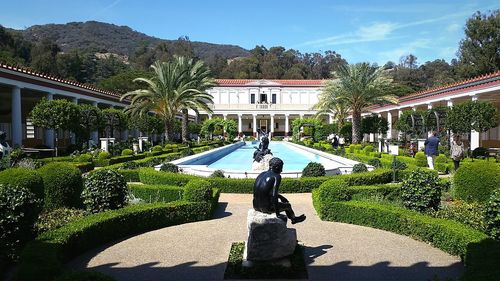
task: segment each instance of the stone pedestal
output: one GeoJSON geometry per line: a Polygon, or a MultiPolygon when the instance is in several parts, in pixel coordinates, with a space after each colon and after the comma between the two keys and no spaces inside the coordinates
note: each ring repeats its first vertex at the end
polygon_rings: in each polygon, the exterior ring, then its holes
{"type": "Polygon", "coordinates": [[[247,216],[248,238],[245,247],[244,260],[249,261],[276,261],[293,254],[297,243],[297,237],[295,229],[291,229],[287,228],[286,223],[282,219],[277,218],[275,214],[266,214],[250,209],[247,216]]]}
{"type": "Polygon", "coordinates": [[[143,148],[143,142],[148,140],[148,137],[138,137],[139,152],[143,152],[144,151],[143,148]]]}
{"type": "Polygon", "coordinates": [[[102,138],[100,139],[101,143],[101,150],[107,152],[109,152],[109,146],[110,144],[114,144],[115,140],[115,138],[102,138]]]}

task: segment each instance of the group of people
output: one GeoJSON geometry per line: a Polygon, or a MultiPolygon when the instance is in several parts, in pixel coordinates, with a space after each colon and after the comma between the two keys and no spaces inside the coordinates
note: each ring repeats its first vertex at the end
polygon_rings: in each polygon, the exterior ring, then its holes
{"type": "Polygon", "coordinates": [[[333,148],[336,149],[340,146],[340,147],[344,147],[345,143],[345,139],[342,137],[335,134],[330,134],[328,137],[328,139],[331,143],[333,148]]]}
{"type": "MultiPolygon", "coordinates": [[[[429,137],[424,143],[425,147],[424,152],[427,158],[427,162],[430,169],[434,169],[434,159],[439,153],[438,148],[439,144],[439,140],[437,136],[437,132],[433,132],[429,137]]],[[[464,145],[463,141],[460,139],[460,135],[455,134],[451,143],[450,148],[450,155],[454,163],[455,170],[459,169],[460,162],[464,157],[465,152],[464,145]]]]}

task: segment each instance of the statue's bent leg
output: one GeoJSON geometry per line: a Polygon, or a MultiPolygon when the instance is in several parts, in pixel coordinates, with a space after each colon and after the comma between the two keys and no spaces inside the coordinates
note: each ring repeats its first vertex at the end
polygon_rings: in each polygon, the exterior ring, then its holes
{"type": "Polygon", "coordinates": [[[291,220],[292,224],[298,223],[303,221],[307,218],[306,217],[304,214],[297,217],[295,215],[290,203],[288,202],[279,202],[278,204],[279,212],[284,211],[289,219],[291,220]]]}

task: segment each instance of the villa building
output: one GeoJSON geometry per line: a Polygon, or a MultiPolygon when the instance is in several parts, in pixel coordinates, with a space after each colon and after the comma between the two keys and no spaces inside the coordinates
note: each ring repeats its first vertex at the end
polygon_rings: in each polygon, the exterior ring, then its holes
{"type": "MultiPolygon", "coordinates": [[[[201,119],[217,117],[235,120],[238,125],[238,132],[247,136],[255,135],[259,129],[268,132],[274,136],[288,136],[291,132],[291,124],[295,119],[315,116],[316,112],[313,108],[318,101],[318,96],[326,80],[278,80],[218,79],[218,86],[209,90],[214,102],[211,106],[214,113],[200,112],[201,119]]],[[[123,108],[128,104],[120,100],[120,95],[115,93],[98,89],[94,87],[21,68],[0,64],[0,130],[7,132],[7,139],[10,144],[32,147],[42,144],[53,147],[53,131],[34,127],[30,122],[29,114],[36,103],[43,97],[50,99],[67,99],[76,103],[85,103],[105,108],[123,108]]],[[[450,106],[469,100],[491,101],[500,109],[500,72],[495,73],[416,93],[400,98],[397,105],[373,106],[369,110],[387,119],[389,123],[388,138],[396,138],[398,133],[394,125],[404,110],[426,109],[441,106],[450,106]]],[[[500,128],[496,127],[484,133],[471,132],[471,147],[500,147],[500,128]]],[[[333,119],[331,115],[320,116],[324,123],[332,123],[333,119]]],[[[137,136],[137,132],[124,132],[125,135],[137,136]]],[[[97,142],[97,133],[93,137],[97,142]]]]}

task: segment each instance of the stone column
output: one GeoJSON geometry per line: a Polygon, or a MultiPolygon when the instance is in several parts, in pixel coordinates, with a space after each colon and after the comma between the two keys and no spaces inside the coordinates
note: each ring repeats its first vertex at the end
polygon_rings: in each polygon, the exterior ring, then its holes
{"type": "Polygon", "coordinates": [[[428,102],[427,107],[429,110],[433,108],[433,107],[432,103],[429,103],[428,102]]]}
{"type": "MultiPolygon", "coordinates": [[[[398,121],[400,120],[403,113],[404,112],[400,109],[399,111],[398,109],[398,121]]],[[[398,131],[398,135],[397,133],[399,139],[401,139],[401,138],[403,135],[404,134],[400,131],[398,131]]]]}
{"type": "MultiPolygon", "coordinates": [[[[45,145],[46,145],[51,148],[54,148],[54,130],[50,129],[45,129],[45,145]]],[[[53,100],[54,93],[47,93],[47,100],[53,100]]]]}
{"type": "Polygon", "coordinates": [[[391,139],[392,137],[392,115],[390,111],[387,112],[388,129],[386,135],[387,139],[391,139]]]}
{"type": "Polygon", "coordinates": [[[333,124],[333,115],[331,114],[329,114],[329,124],[333,124]]]}
{"type": "Polygon", "coordinates": [[[289,128],[289,114],[285,114],[285,136],[288,136],[289,128]]]}
{"type": "Polygon", "coordinates": [[[257,137],[257,118],[256,120],[257,115],[255,114],[253,114],[253,133],[254,137],[257,137]]]}
{"type": "MultiPolygon", "coordinates": [[[[91,138],[95,145],[98,145],[99,141],[98,130],[91,132],[91,138]]],[[[92,104],[93,106],[98,107],[98,103],[97,101],[93,101],[92,104]]]]}
{"type": "MultiPolygon", "coordinates": [[[[480,146],[480,133],[474,130],[471,130],[471,134],[470,147],[471,151],[480,146]]],[[[475,95],[471,97],[472,101],[477,101],[478,99],[479,98],[475,95]]]]}
{"type": "Polygon", "coordinates": [[[242,132],[242,114],[238,114],[238,133],[241,134],[242,132]]]}
{"type": "Polygon", "coordinates": [[[21,146],[22,144],[22,117],[21,94],[21,88],[18,86],[14,86],[11,91],[11,97],[12,101],[11,105],[12,109],[11,119],[12,127],[12,146],[18,145],[21,146]]]}
{"type": "Polygon", "coordinates": [[[270,114],[270,131],[269,129],[270,133],[270,137],[272,137],[274,134],[274,114],[270,114]]]}
{"type": "Polygon", "coordinates": [[[299,115],[301,120],[302,119],[304,118],[304,113],[300,113],[299,115]]]}
{"type": "MultiPolygon", "coordinates": [[[[226,121],[227,119],[227,114],[223,114],[223,120],[226,121]]],[[[226,135],[226,131],[224,127],[223,129],[223,135],[225,136],[226,135]]]]}
{"type": "MultiPolygon", "coordinates": [[[[76,134],[74,132],[70,132],[70,143],[72,144],[76,144],[76,134]]],[[[78,105],[79,99],[75,97],[73,97],[72,100],[73,103],[77,105],[78,105]]]]}
{"type": "Polygon", "coordinates": [[[209,121],[210,120],[212,119],[212,114],[208,114],[209,121]]]}

